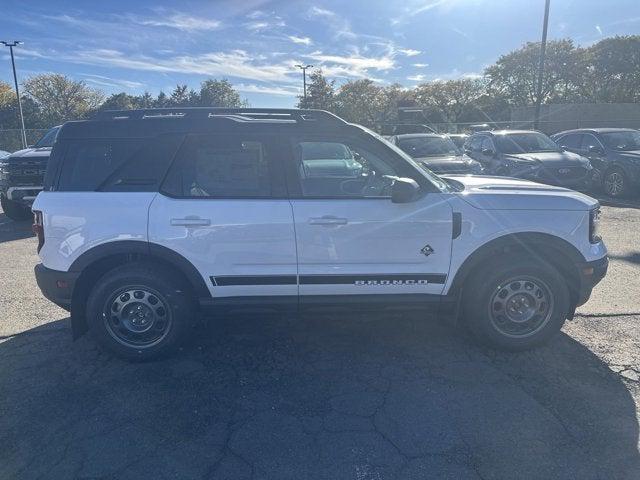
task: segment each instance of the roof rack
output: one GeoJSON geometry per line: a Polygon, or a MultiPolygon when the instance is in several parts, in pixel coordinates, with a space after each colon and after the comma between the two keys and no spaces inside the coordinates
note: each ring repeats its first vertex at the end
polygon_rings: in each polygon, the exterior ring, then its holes
{"type": "Polygon", "coordinates": [[[190,107],[176,107],[172,108],[160,108],[125,110],[108,110],[97,112],[92,120],[137,120],[159,118],[181,118],[196,119],[224,117],[239,121],[294,122],[298,123],[311,122],[318,122],[336,124],[347,124],[344,120],[329,112],[322,110],[300,109],[245,108],[190,107]]]}

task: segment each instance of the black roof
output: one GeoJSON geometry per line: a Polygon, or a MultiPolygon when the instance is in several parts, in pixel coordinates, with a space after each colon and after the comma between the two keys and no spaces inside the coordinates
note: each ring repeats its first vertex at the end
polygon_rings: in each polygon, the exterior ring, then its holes
{"type": "Polygon", "coordinates": [[[145,137],[173,133],[198,133],[242,131],[263,133],[279,131],[283,129],[321,130],[334,130],[353,126],[330,112],[319,110],[248,108],[179,107],[175,108],[124,110],[103,111],[96,113],[94,117],[88,120],[68,122],[63,126],[58,139],[76,138],[145,137]]]}

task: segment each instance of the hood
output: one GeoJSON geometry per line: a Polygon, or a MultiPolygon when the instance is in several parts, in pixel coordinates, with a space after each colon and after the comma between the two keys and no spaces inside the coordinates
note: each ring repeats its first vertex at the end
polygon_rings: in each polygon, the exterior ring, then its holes
{"type": "Polygon", "coordinates": [[[565,151],[563,152],[539,152],[516,154],[505,154],[504,158],[509,159],[530,161],[540,163],[548,167],[559,167],[582,166],[589,162],[586,158],[572,152],[565,151]]]}
{"type": "Polygon", "coordinates": [[[420,157],[413,159],[420,163],[424,163],[429,169],[435,172],[444,171],[464,169],[476,163],[474,160],[469,157],[461,155],[452,155],[448,156],[438,156],[420,157]]]}
{"type": "Polygon", "coordinates": [[[444,177],[458,183],[463,187],[459,193],[460,197],[468,203],[477,208],[485,210],[571,210],[584,211],[598,206],[598,201],[582,193],[556,186],[541,184],[525,180],[506,177],[478,176],[449,175],[444,177]]]}
{"type": "Polygon", "coordinates": [[[14,161],[18,162],[22,160],[33,159],[42,160],[46,160],[50,155],[51,151],[51,147],[43,147],[41,148],[29,148],[17,151],[11,154],[10,156],[3,159],[6,162],[11,163],[14,161]]]}

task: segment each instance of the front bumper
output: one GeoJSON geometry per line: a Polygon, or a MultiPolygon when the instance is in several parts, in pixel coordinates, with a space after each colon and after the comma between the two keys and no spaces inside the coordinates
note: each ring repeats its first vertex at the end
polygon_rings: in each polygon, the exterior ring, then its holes
{"type": "Polygon", "coordinates": [[[576,306],[580,306],[587,302],[590,297],[592,290],[605,276],[607,272],[609,262],[607,256],[594,261],[581,263],[577,265],[580,279],[578,291],[578,301],[576,306]]]}
{"type": "Polygon", "coordinates": [[[37,264],[34,269],[36,281],[38,286],[45,297],[52,302],[69,311],[73,294],[74,287],[79,276],[79,272],[66,272],[50,269],[41,264],[37,264]]]}

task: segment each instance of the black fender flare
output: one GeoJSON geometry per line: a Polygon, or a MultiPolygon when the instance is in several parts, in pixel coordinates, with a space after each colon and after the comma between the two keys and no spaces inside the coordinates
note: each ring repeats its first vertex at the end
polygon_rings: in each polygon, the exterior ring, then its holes
{"type": "Polygon", "coordinates": [[[567,265],[571,265],[577,271],[578,266],[586,261],[584,257],[576,247],[564,239],[550,234],[537,232],[517,232],[519,233],[507,234],[496,238],[479,247],[467,257],[456,273],[447,294],[459,294],[462,290],[465,280],[475,268],[498,252],[503,252],[511,250],[522,250],[543,260],[541,253],[546,249],[551,250],[549,254],[559,253],[563,255],[567,265]]]}

